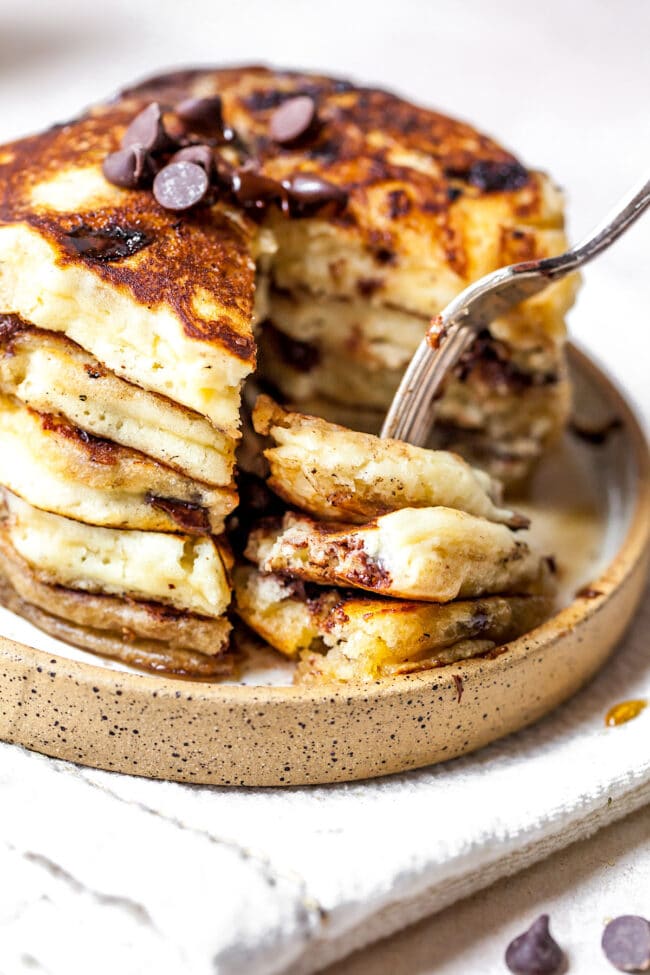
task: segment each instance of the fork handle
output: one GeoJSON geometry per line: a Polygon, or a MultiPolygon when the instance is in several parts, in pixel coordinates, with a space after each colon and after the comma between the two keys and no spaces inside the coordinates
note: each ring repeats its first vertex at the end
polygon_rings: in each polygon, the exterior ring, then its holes
{"type": "Polygon", "coordinates": [[[613,243],[637,220],[650,205],[650,178],[628,194],[591,233],[572,249],[561,256],[540,260],[539,265],[552,280],[562,276],[585,265],[613,243]]]}

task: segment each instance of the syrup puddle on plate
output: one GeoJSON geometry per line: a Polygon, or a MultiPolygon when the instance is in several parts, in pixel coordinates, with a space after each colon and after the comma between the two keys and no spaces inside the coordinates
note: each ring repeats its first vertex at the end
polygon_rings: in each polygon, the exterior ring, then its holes
{"type": "Polygon", "coordinates": [[[648,703],[646,699],[632,699],[620,702],[611,707],[605,716],[605,723],[607,727],[616,727],[634,719],[640,715],[645,709],[648,703]]]}

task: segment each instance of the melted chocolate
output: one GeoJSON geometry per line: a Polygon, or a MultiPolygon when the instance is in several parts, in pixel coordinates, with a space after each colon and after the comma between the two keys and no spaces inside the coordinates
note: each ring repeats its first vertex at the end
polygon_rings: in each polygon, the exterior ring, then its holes
{"type": "Polygon", "coordinates": [[[265,332],[270,338],[278,354],[285,363],[297,371],[307,374],[319,365],[321,358],[320,350],[317,345],[292,338],[275,327],[272,322],[266,321],[263,325],[265,332]]]}
{"type": "Polygon", "coordinates": [[[129,228],[116,225],[109,225],[103,228],[93,229],[83,225],[70,232],[66,236],[70,246],[85,258],[105,263],[117,261],[131,256],[150,244],[152,240],[145,232],[138,228],[129,228]]]}
{"type": "Polygon", "coordinates": [[[165,512],[182,528],[187,532],[193,534],[210,534],[211,529],[207,510],[197,504],[161,497],[149,493],[146,501],[153,507],[165,512]]]}

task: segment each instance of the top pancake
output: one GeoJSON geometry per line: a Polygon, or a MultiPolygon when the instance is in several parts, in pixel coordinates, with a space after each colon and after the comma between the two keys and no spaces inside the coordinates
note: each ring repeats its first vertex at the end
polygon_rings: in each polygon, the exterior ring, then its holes
{"type": "Polygon", "coordinates": [[[180,215],[160,208],[150,190],[124,190],[105,180],[100,169],[105,156],[116,149],[127,124],[150,99],[136,97],[97,107],[78,120],[0,148],[0,309],[46,329],[63,332],[119,374],[208,416],[221,429],[233,434],[238,427],[239,383],[254,367],[255,349],[251,331],[254,298],[253,223],[222,203],[180,215]],[[117,229],[135,242],[134,253],[113,262],[82,255],[74,244],[82,237],[117,229]],[[143,234],[147,244],[138,249],[143,234]]]}
{"type": "MultiPolygon", "coordinates": [[[[128,93],[172,105],[184,96],[222,95],[225,120],[236,129],[264,174],[279,180],[298,172],[311,172],[345,190],[349,203],[340,213],[288,221],[272,209],[266,221],[275,234],[278,247],[271,266],[272,281],[282,289],[349,298],[357,297],[431,317],[438,312],[469,282],[505,264],[553,255],[565,249],[562,195],[545,174],[528,170],[509,152],[467,124],[413,104],[389,92],[323,76],[256,67],[185,71],[149,79],[128,93]],[[281,147],[270,138],[269,125],[276,107],[299,93],[312,97],[318,109],[317,130],[297,147],[281,147]]],[[[494,334],[526,344],[564,338],[563,315],[574,299],[575,279],[554,285],[497,324],[494,334]]]]}

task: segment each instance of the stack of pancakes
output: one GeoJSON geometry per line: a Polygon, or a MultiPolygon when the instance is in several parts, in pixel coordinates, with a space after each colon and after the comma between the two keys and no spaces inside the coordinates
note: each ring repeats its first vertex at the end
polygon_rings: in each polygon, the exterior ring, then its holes
{"type": "Polygon", "coordinates": [[[102,164],[141,105],[137,99],[95,109],[81,120],[0,149],[0,412],[3,600],[47,630],[74,643],[143,666],[211,677],[224,671],[231,625],[224,614],[230,601],[229,550],[222,538],[225,519],[235,506],[234,453],[239,434],[240,385],[256,361],[252,329],[254,301],[254,225],[220,201],[186,219],[159,207],[150,192],[124,190],[102,176],[102,164]]]}
{"type": "MultiPolygon", "coordinates": [[[[551,183],[472,128],[379,91],[324,77],[254,68],[180,72],[149,80],[72,122],[0,148],[0,389],[2,601],[51,632],[81,646],[143,666],[210,677],[228,670],[230,555],[223,534],[226,517],[237,505],[234,475],[242,385],[259,358],[257,378],[310,413],[342,420],[355,429],[376,430],[409,358],[433,316],[470,281],[506,262],[555,254],[565,246],[561,200],[551,183]],[[138,114],[157,101],[173,133],[180,101],[219,98],[224,126],[203,139],[215,170],[212,189],[199,205],[180,213],[164,208],[145,184],[125,188],[108,182],[103,167],[138,114]],[[273,126],[277,111],[297,96],[312,105],[311,117],[295,138],[273,126]]],[[[564,313],[573,300],[573,281],[558,283],[490,326],[448,383],[439,407],[438,439],[510,481],[519,480],[566,420],[569,393],[564,356],[564,313]]]]}
{"type": "Polygon", "coordinates": [[[352,431],[309,416],[286,412],[262,396],[252,413],[256,431],[272,441],[265,453],[270,467],[268,486],[290,506],[286,514],[263,518],[250,530],[244,554],[250,563],[235,570],[236,610],[244,621],[277,650],[299,661],[297,681],[367,680],[429,668],[484,653],[532,628],[550,613],[553,582],[548,562],[532,551],[520,532],[528,522],[499,503],[499,487],[488,476],[447,451],[433,451],[352,431]]]}
{"type": "MultiPolygon", "coordinates": [[[[355,428],[377,433],[403,372],[431,320],[469,283],[505,264],[557,255],[566,248],[562,194],[545,173],[526,169],[513,155],[468,125],[410,103],[390,93],[322,76],[248,68],[177,73],[152,79],[135,89],[138,95],[170,104],[181,97],[221,95],[225,113],[265,177],[280,180],[302,173],[314,174],[346,193],[347,205],[287,220],[277,207],[268,209],[261,221],[270,253],[258,265],[264,284],[263,321],[258,331],[258,378],[266,381],[270,391],[303,411],[355,428]],[[317,113],[305,134],[282,146],[271,138],[274,113],[296,95],[312,99],[317,113]]],[[[575,299],[576,277],[558,282],[496,321],[481,336],[448,383],[438,408],[434,445],[456,450],[510,484],[521,484],[545,448],[563,429],[571,403],[565,356],[565,315],[575,299]]]]}

